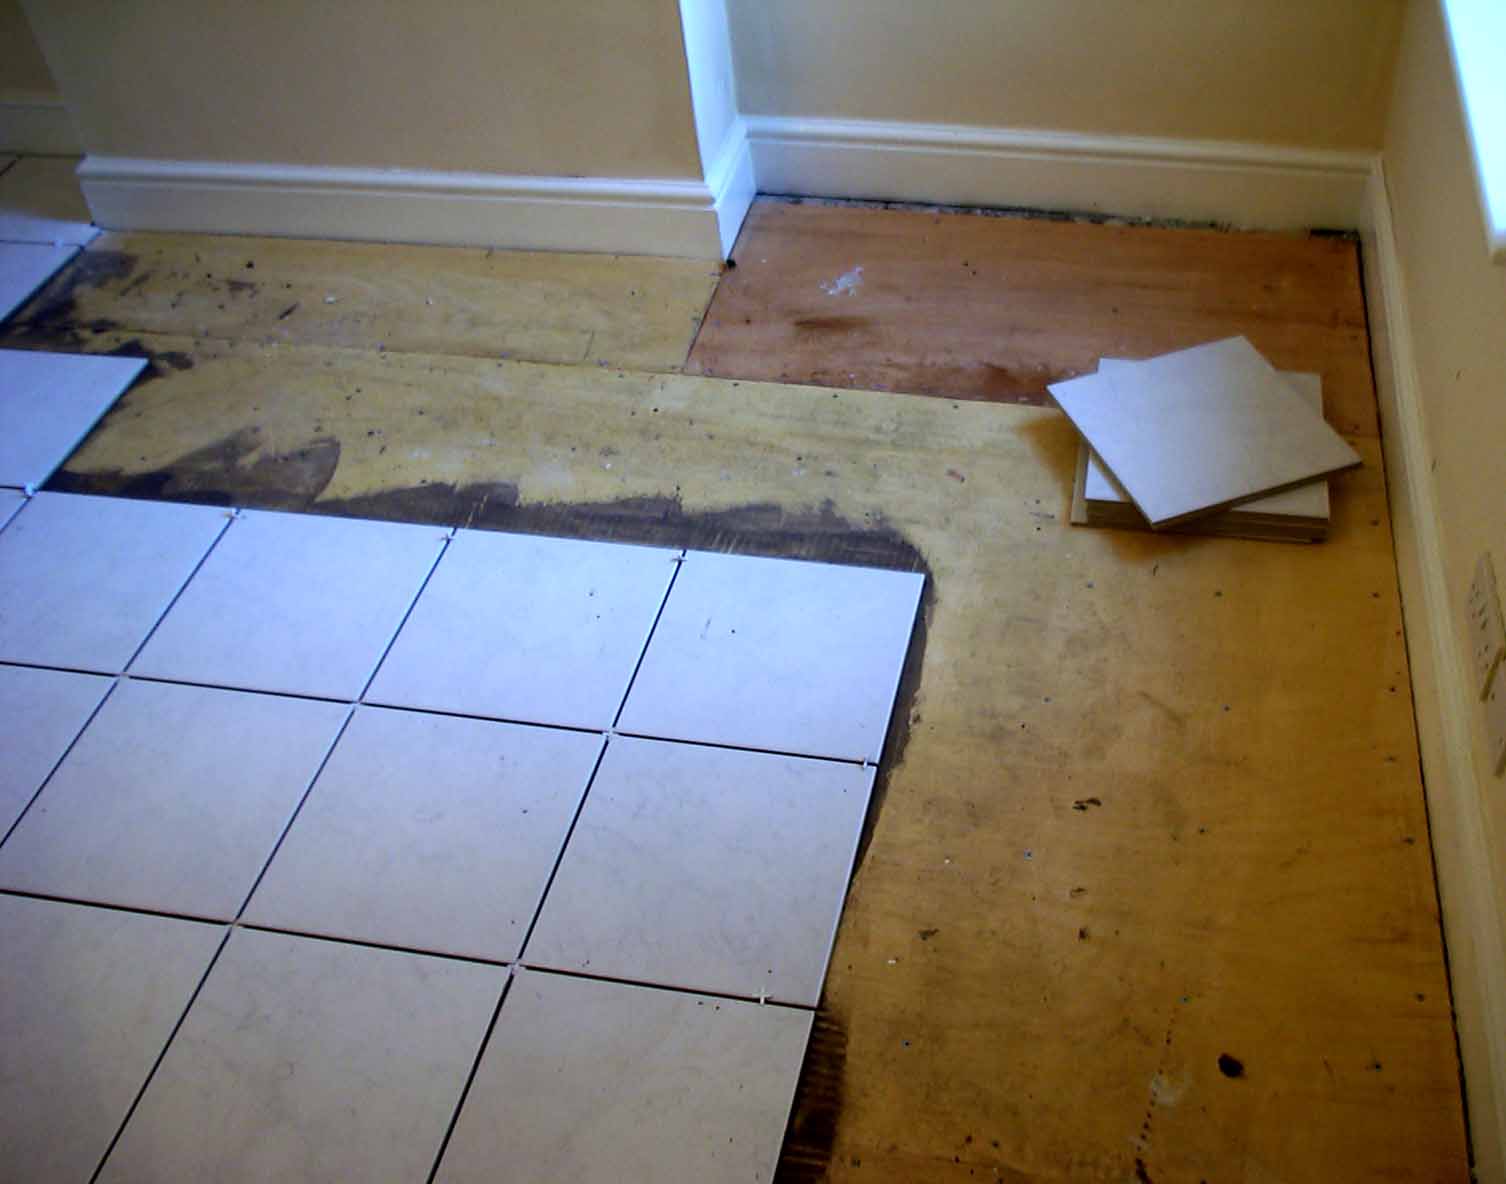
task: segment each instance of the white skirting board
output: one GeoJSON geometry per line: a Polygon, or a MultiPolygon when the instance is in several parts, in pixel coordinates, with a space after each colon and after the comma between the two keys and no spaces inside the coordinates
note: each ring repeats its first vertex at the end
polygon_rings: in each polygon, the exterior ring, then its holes
{"type": "Polygon", "coordinates": [[[998,207],[1021,207],[1127,216],[1204,221],[1259,228],[1354,228],[1359,224],[1373,152],[1318,151],[1266,145],[878,121],[749,116],[745,117],[760,192],[998,207]]]}
{"type": "Polygon", "coordinates": [[[77,156],[82,152],[71,118],[60,100],[56,96],[19,91],[0,91],[0,153],[77,156]]]}
{"type": "Polygon", "coordinates": [[[705,181],[544,177],[248,163],[229,163],[87,156],[78,175],[96,224],[107,229],[176,231],[663,255],[721,259],[730,248],[754,191],[742,125],[731,130],[705,181]]]}
{"type": "Polygon", "coordinates": [[[1506,1182],[1506,924],[1494,886],[1506,880],[1506,852],[1490,849],[1482,810],[1489,790],[1474,761],[1470,723],[1479,708],[1462,660],[1453,599],[1445,582],[1438,506],[1431,471],[1403,277],[1382,168],[1377,163],[1369,183],[1361,229],[1365,284],[1384,448],[1431,833],[1441,900],[1477,1180],[1506,1182]]]}

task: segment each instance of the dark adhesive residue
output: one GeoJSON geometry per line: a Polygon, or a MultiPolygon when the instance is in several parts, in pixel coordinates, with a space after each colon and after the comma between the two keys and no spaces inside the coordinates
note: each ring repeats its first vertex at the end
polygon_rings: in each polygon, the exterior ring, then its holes
{"type": "Polygon", "coordinates": [[[281,453],[261,452],[262,439],[258,428],[246,427],[200,449],[187,453],[162,468],[129,474],[117,469],[77,472],[66,468],[55,474],[45,487],[52,491],[270,509],[305,510],[331,480],[342,452],[338,440],[320,437],[299,448],[281,453]]]}
{"type": "Polygon", "coordinates": [[[816,1184],[827,1179],[843,1102],[844,1079],[848,1040],[845,1026],[827,1010],[821,1009],[816,1013],[784,1140],[781,1156],[774,1175],[774,1184],[816,1184]]]}
{"type": "Polygon", "coordinates": [[[67,265],[5,325],[0,340],[8,347],[31,348],[76,348],[87,341],[81,329],[96,333],[111,331],[120,327],[116,322],[103,319],[80,324],[76,314],[76,293],[81,288],[100,288],[116,282],[125,285],[137,268],[138,258],[130,253],[104,250],[84,250],[67,265]]]}

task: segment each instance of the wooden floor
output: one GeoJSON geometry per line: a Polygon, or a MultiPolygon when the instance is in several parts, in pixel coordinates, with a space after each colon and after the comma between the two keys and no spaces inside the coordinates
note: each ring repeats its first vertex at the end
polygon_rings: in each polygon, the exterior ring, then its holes
{"type": "Polygon", "coordinates": [[[917,297],[884,303],[867,332],[884,344],[848,381],[915,390],[924,342],[942,339],[924,389],[1028,397],[1045,377],[1086,367],[1095,351],[1133,353],[1243,329],[1281,365],[1321,370],[1334,397],[1329,413],[1365,457],[1365,468],[1336,481],[1332,541],[1312,547],[1096,531],[1065,524],[1076,445],[1062,416],[1039,406],[716,378],[680,372],[714,281],[702,265],[658,261],[145,236],[104,238],[7,329],[0,344],[144,352],[154,364],[57,477],[55,487],[631,539],[912,567],[930,575],[925,613],[779,1173],[782,1181],[1466,1181],[1462,1108],[1387,509],[1351,243],[1037,222],[761,203],[693,358],[726,374],[835,379],[786,324],[799,307],[862,301],[799,290],[863,264],[863,285],[917,297]],[[931,225],[999,269],[940,283],[931,225]],[[963,380],[988,362],[1029,377],[989,391],[963,380]],[[885,239],[884,267],[848,244],[885,239]],[[1102,303],[1112,288],[1121,322],[1104,329],[1102,303]],[[750,245],[769,243],[769,269],[755,274],[750,245]],[[1015,251],[1039,280],[1018,280],[1015,251]]]}
{"type": "Polygon", "coordinates": [[[1328,418],[1343,432],[1374,436],[1377,423],[1355,242],[1344,239],[1161,228],[934,211],[859,209],[846,204],[763,200],[755,203],[687,366],[695,374],[1038,404],[1048,403],[1047,383],[1095,370],[1100,356],[1143,357],[1242,333],[1281,369],[1323,373],[1328,418]]]}

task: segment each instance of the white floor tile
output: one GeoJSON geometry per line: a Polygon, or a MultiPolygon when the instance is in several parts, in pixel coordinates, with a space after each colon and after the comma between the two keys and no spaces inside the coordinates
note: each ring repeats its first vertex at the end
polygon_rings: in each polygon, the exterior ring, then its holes
{"type": "Polygon", "coordinates": [[[26,498],[24,494],[16,490],[0,488],[0,530],[4,527],[25,502],[26,498]]]}
{"type": "Polygon", "coordinates": [[[685,560],[645,656],[618,726],[623,732],[851,759],[878,760],[923,585],[921,574],[693,552],[685,560]]]}
{"type": "Polygon", "coordinates": [[[103,1156],[220,943],[224,930],[217,926],[17,897],[0,896],[0,1101],[0,1176],[13,1181],[87,1181],[103,1156]]]}
{"type": "Polygon", "coordinates": [[[235,931],[99,1177],[105,1183],[174,1181],[263,1182],[423,1181],[432,1167],[507,974],[499,968],[242,929],[235,931]]]}
{"type": "Polygon", "coordinates": [[[0,850],[0,887],[216,919],[233,917],[250,890],[349,710],[340,704],[128,680],[112,694],[0,850]]]}
{"type": "Polygon", "coordinates": [[[0,350],[0,485],[40,486],[77,446],[145,366],[145,359],[92,355],[62,354],[36,351],[0,350]]]}
{"type": "Polygon", "coordinates": [[[79,159],[63,157],[24,157],[0,174],[0,239],[20,242],[86,244],[99,234],[92,220],[76,174],[79,159]]]}
{"type": "Polygon", "coordinates": [[[246,919],[257,924],[438,952],[505,960],[516,958],[602,746],[601,736],[412,712],[362,707],[345,732],[247,909],[246,919]]]}
{"type": "Polygon", "coordinates": [[[137,659],[132,673],[236,687],[353,699],[359,696],[440,552],[445,534],[440,528],[308,515],[251,511],[239,516],[137,659]]]}
{"type": "Polygon", "coordinates": [[[442,1184],[477,1184],[503,1179],[521,1184],[579,1184],[607,1180],[619,1184],[729,1184],[772,1179],[812,1019],[808,1012],[523,971],[514,978],[436,1178],[442,1184]]]}
{"type": "Polygon", "coordinates": [[[226,525],[225,512],[209,507],[63,494],[36,494],[0,535],[0,659],[110,672],[121,671],[226,525]]]}
{"type": "Polygon", "coordinates": [[[22,305],[63,266],[71,259],[79,248],[71,245],[48,245],[33,243],[12,243],[0,241],[0,321],[3,321],[22,305]]]}
{"type": "Polygon", "coordinates": [[[616,737],[611,741],[523,957],[526,964],[645,982],[816,1006],[872,785],[873,769],[849,764],[616,737]]]}
{"type": "Polygon", "coordinates": [[[50,773],[111,686],[111,678],[16,666],[0,666],[0,749],[5,755],[0,764],[0,838],[6,833],[50,773]]]}
{"type": "Polygon", "coordinates": [[[519,535],[458,531],[374,682],[369,701],[559,725],[604,728],[612,724],[668,586],[677,551],[519,535]]]}

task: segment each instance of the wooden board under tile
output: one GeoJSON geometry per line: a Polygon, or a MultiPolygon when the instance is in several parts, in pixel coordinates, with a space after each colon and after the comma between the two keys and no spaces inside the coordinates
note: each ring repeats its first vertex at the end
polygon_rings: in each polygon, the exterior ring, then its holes
{"type": "Polygon", "coordinates": [[[1379,441],[1355,439],[1366,467],[1334,479],[1332,540],[1300,549],[1233,540],[1074,530],[1064,522],[1078,442],[1066,419],[1050,409],[450,357],[151,337],[144,344],[184,364],[159,363],[72,459],[60,483],[76,487],[863,562],[928,571],[928,593],[793,1116],[781,1179],[842,1181],[1315,1179],[1466,1180],[1463,1119],[1379,441]]]}
{"type": "Polygon", "coordinates": [[[1341,238],[1145,227],[759,198],[754,204],[690,358],[689,373],[1023,403],[1045,403],[1046,384],[1092,371],[1101,356],[1141,358],[1243,333],[1279,368],[1321,373],[1328,421],[1344,434],[1372,436],[1378,432],[1356,242],[1341,238]]]}
{"type": "Polygon", "coordinates": [[[9,328],[19,343],[66,346],[75,327],[333,346],[665,370],[681,368],[720,271],[715,264],[681,259],[225,237],[111,233],[98,238],[77,262],[34,298],[9,328]]]}

